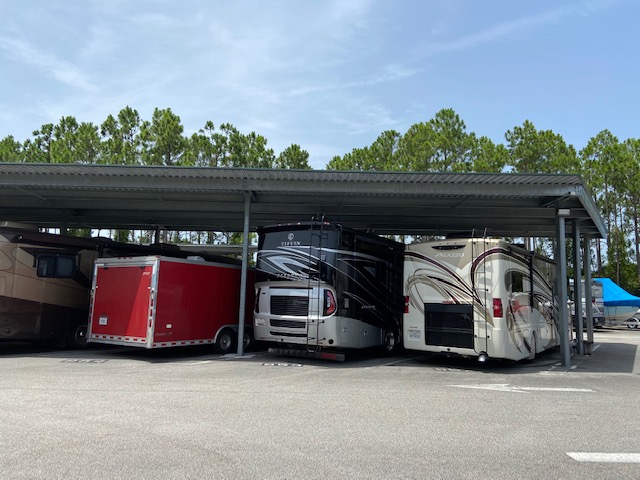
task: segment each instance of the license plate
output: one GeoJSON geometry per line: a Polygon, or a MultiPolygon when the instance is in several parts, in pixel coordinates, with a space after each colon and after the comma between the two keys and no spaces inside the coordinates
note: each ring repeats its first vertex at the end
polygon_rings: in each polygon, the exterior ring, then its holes
{"type": "Polygon", "coordinates": [[[420,340],[421,336],[421,332],[418,330],[410,330],[409,329],[408,334],[409,339],[416,340],[420,340]]]}

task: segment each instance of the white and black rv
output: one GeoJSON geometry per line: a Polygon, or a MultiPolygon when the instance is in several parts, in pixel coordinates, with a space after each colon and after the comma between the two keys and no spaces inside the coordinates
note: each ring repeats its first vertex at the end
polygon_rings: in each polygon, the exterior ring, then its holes
{"type": "Polygon", "coordinates": [[[475,357],[482,361],[489,358],[518,360],[535,358],[537,353],[559,345],[558,310],[555,292],[556,265],[551,260],[500,239],[478,238],[460,238],[411,244],[405,248],[404,283],[406,303],[403,327],[404,346],[408,350],[475,357]]]}
{"type": "Polygon", "coordinates": [[[256,340],[278,345],[281,353],[322,358],[343,359],[345,350],[382,346],[392,350],[399,345],[401,334],[401,322],[404,303],[402,288],[403,244],[375,235],[346,228],[328,222],[306,222],[258,228],[259,238],[256,272],[256,302],[254,314],[254,333],[256,340]]]}

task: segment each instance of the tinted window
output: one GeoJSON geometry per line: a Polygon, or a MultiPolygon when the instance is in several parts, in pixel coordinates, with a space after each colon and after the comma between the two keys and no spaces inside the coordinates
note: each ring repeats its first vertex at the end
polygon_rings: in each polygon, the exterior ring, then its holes
{"type": "Polygon", "coordinates": [[[37,273],[38,277],[65,278],[70,278],[74,276],[75,272],[75,255],[57,254],[42,254],[37,256],[37,273]]]}

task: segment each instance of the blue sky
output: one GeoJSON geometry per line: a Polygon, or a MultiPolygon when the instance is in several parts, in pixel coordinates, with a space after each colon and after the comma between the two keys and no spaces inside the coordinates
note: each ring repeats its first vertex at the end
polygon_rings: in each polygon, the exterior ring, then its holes
{"type": "Polygon", "coordinates": [[[431,119],[441,108],[453,108],[470,131],[503,144],[505,132],[529,119],[539,130],[552,130],[580,150],[595,134],[607,128],[621,140],[640,137],[639,53],[640,2],[629,0],[524,1],[504,0],[269,0],[189,0],[1,1],[0,7],[0,139],[10,134],[22,142],[44,123],[57,123],[63,115],[98,124],[128,105],[138,110],[143,119],[150,120],[154,107],[169,108],[180,117],[188,136],[209,121],[232,124],[242,132],[263,134],[277,154],[294,142],[309,152],[312,168],[324,168],[331,158],[371,144],[383,131],[393,129],[404,134],[411,125],[431,119]]]}

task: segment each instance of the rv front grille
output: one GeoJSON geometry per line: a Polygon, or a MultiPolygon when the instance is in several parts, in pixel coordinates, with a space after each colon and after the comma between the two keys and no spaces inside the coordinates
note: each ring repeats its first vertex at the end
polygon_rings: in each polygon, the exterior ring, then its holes
{"type": "Polygon", "coordinates": [[[289,328],[304,329],[306,326],[306,321],[288,320],[270,319],[270,326],[274,327],[285,328],[289,328]]]}
{"type": "Polygon", "coordinates": [[[290,337],[303,338],[307,337],[307,333],[293,333],[283,332],[269,331],[270,335],[275,336],[286,337],[290,337]]]}
{"type": "Polygon", "coordinates": [[[447,347],[474,349],[474,336],[473,309],[472,305],[425,304],[425,344],[447,347]]]}
{"type": "Polygon", "coordinates": [[[296,296],[271,296],[270,303],[271,315],[280,315],[299,316],[308,317],[308,306],[309,302],[308,297],[296,296]]]}

